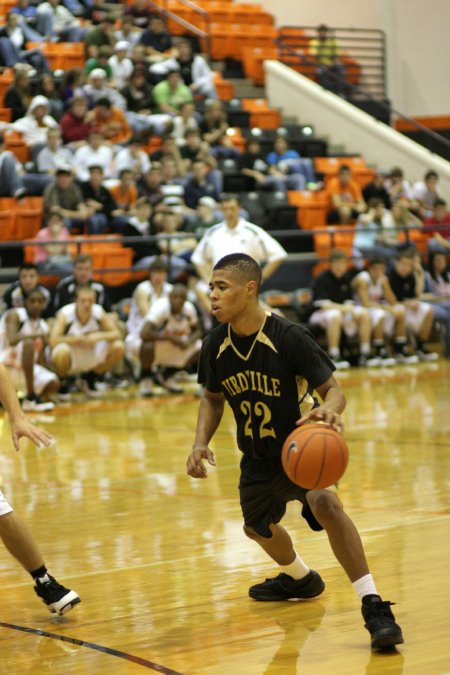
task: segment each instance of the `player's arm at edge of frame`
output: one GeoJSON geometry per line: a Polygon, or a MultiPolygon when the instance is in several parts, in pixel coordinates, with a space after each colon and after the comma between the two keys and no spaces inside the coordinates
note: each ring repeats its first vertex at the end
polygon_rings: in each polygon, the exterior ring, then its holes
{"type": "Polygon", "coordinates": [[[332,374],[324,383],[316,388],[316,390],[322,400],[322,404],[318,407],[313,409],[296,422],[299,427],[308,422],[323,422],[329,425],[337,431],[343,433],[344,426],[340,415],[344,410],[346,406],[346,400],[339,384],[332,374]]]}
{"type": "Polygon", "coordinates": [[[209,449],[208,445],[219,425],[224,411],[225,399],[223,393],[215,393],[205,390],[200,402],[197,423],[195,440],[190,454],[187,461],[187,474],[196,478],[207,478],[207,471],[202,460],[207,460],[211,466],[215,466],[215,461],[213,452],[209,449]]]}

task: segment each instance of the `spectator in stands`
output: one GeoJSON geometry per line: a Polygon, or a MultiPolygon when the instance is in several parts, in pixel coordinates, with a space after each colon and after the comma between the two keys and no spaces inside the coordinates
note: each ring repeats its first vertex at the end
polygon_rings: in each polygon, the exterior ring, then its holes
{"type": "Polygon", "coordinates": [[[39,289],[44,297],[45,300],[42,317],[47,318],[51,315],[52,307],[52,299],[50,291],[39,282],[39,272],[37,266],[33,263],[22,263],[19,268],[18,275],[18,280],[12,283],[5,291],[3,295],[3,301],[7,309],[25,307],[25,300],[31,290],[39,289]]]}
{"type": "Polygon", "coordinates": [[[414,206],[411,186],[409,182],[405,179],[403,170],[399,167],[393,167],[390,172],[388,177],[385,181],[384,185],[389,194],[391,205],[400,200],[401,201],[410,208],[414,206]]]}
{"type": "Polygon", "coordinates": [[[320,24],[317,28],[317,37],[312,39],[309,44],[309,54],[314,60],[317,65],[316,70],[317,80],[321,86],[340,95],[345,94],[347,87],[345,80],[346,74],[346,70],[344,65],[341,60],[341,50],[338,42],[326,24],[320,24]]]}
{"type": "Polygon", "coordinates": [[[12,67],[18,63],[28,63],[39,73],[50,68],[43,54],[39,49],[27,49],[27,40],[26,31],[21,27],[19,14],[9,11],[6,16],[6,25],[0,29],[0,64],[7,67],[12,67]]]}
{"type": "Polygon", "coordinates": [[[121,231],[125,223],[125,214],[123,210],[118,208],[116,203],[109,190],[103,185],[104,177],[103,167],[94,164],[88,167],[89,173],[89,179],[81,184],[81,189],[85,203],[92,213],[88,222],[89,234],[102,234],[106,231],[121,231]]]}
{"type": "Polygon", "coordinates": [[[82,41],[86,30],[80,26],[80,22],[67,8],[60,4],[60,0],[49,0],[37,6],[37,29],[40,34],[44,36],[46,41],[61,41],[78,42],[82,41]]]}
{"type": "Polygon", "coordinates": [[[218,178],[216,170],[209,170],[204,161],[200,160],[195,160],[192,164],[192,172],[185,182],[184,199],[187,206],[191,209],[196,209],[200,198],[207,196],[212,197],[216,202],[222,189],[218,185],[218,178]]]}
{"type": "Polygon", "coordinates": [[[165,197],[177,197],[183,200],[185,191],[184,188],[183,179],[180,174],[180,170],[177,161],[171,156],[166,156],[162,158],[161,165],[161,189],[165,197]]]}
{"type": "Polygon", "coordinates": [[[40,273],[49,274],[59,276],[65,276],[71,273],[73,269],[72,259],[70,253],[69,246],[70,232],[64,225],[64,220],[56,207],[56,211],[50,210],[47,216],[47,222],[46,226],[40,230],[34,240],[35,244],[42,244],[34,246],[34,262],[38,267],[40,273]]]}
{"type": "Polygon", "coordinates": [[[61,127],[63,142],[73,150],[85,145],[92,130],[93,126],[93,111],[88,111],[86,98],[83,96],[76,96],[71,101],[70,108],[63,116],[61,120],[61,127]]]}
{"type": "Polygon", "coordinates": [[[132,135],[132,131],[129,125],[124,111],[112,104],[110,100],[105,97],[97,100],[94,110],[94,122],[102,135],[104,140],[110,144],[117,146],[125,145],[130,139],[132,135]]]}
{"type": "Polygon", "coordinates": [[[371,198],[368,204],[368,211],[359,215],[356,224],[355,236],[353,241],[354,255],[364,257],[371,256],[381,256],[390,257],[395,255],[400,245],[399,233],[394,228],[394,222],[392,214],[389,210],[385,208],[382,200],[378,198],[371,198]]]}
{"type": "Polygon", "coordinates": [[[36,160],[36,168],[39,173],[55,174],[56,170],[58,166],[70,164],[73,158],[72,152],[66,147],[62,146],[61,130],[57,128],[49,128],[47,132],[47,144],[38,154],[36,160]]]}
{"type": "Polygon", "coordinates": [[[49,108],[48,99],[42,95],[38,95],[33,98],[24,117],[17,120],[11,125],[12,129],[21,133],[26,143],[31,149],[34,156],[46,145],[48,128],[57,128],[58,124],[54,118],[49,115],[49,108]]]}
{"type": "Polygon", "coordinates": [[[187,289],[181,285],[175,285],[171,291],[168,298],[162,298],[156,301],[149,310],[140,334],[142,342],[141,353],[142,372],[146,374],[144,396],[153,394],[153,378],[162,386],[171,393],[183,393],[183,388],[178,385],[174,377],[177,372],[196,364],[201,348],[201,333],[196,308],[187,298],[187,289]],[[151,366],[159,368],[156,372],[151,372],[151,366]]]}
{"type": "Polygon", "coordinates": [[[200,125],[200,129],[203,140],[207,142],[211,148],[210,152],[217,158],[235,157],[239,154],[233,144],[231,139],[227,134],[229,127],[227,114],[221,101],[213,101],[208,104],[204,115],[200,125]]]}
{"type": "Polygon", "coordinates": [[[192,233],[199,239],[213,226],[222,221],[218,214],[218,204],[211,196],[204,196],[199,199],[195,216],[187,221],[184,228],[185,231],[192,233]]]}
{"type": "MultiPolygon", "coordinates": [[[[35,29],[36,25],[37,15],[37,7],[29,2],[29,0],[18,0],[17,5],[10,10],[14,13],[17,13],[21,19],[22,26],[29,28],[35,29]]],[[[39,41],[34,39],[33,39],[33,41],[39,41]]],[[[39,37],[42,39],[42,36],[39,37]]]]}
{"type": "Polygon", "coordinates": [[[99,376],[109,372],[124,356],[124,344],[120,337],[120,333],[113,320],[104,310],[101,306],[95,303],[96,294],[94,289],[90,286],[77,287],[75,302],[64,306],[59,310],[50,335],[51,359],[52,367],[62,381],[60,391],[66,397],[68,393],[68,384],[66,378],[71,375],[81,375],[83,391],[90,397],[99,396],[96,387],[99,376]]]}
{"type": "Polygon", "coordinates": [[[54,397],[59,387],[58,377],[44,366],[44,349],[48,341],[49,327],[46,321],[42,318],[46,299],[40,288],[36,287],[27,294],[24,307],[17,307],[6,311],[0,322],[0,361],[7,369],[16,388],[25,391],[26,395],[22,402],[22,409],[27,412],[46,412],[54,409],[54,404],[50,399],[54,397]]]}
{"type": "Polygon", "coordinates": [[[112,71],[112,83],[116,88],[121,89],[125,87],[134,69],[133,63],[128,56],[129,48],[130,46],[128,42],[124,41],[118,41],[114,47],[114,54],[109,58],[108,63],[112,71]]]}
{"type": "Polygon", "coordinates": [[[406,310],[405,306],[397,302],[386,275],[386,265],[384,257],[374,257],[368,260],[367,269],[360,272],[353,278],[352,283],[356,304],[366,307],[370,315],[373,333],[373,345],[375,349],[375,357],[379,359],[382,366],[389,366],[397,363],[412,364],[418,362],[418,357],[406,351],[407,338],[406,327],[406,310]],[[385,337],[394,340],[394,353],[393,358],[390,357],[385,344],[385,337]]]}
{"type": "Polygon", "coordinates": [[[114,30],[115,18],[111,15],[106,15],[98,26],[94,27],[85,34],[84,38],[84,42],[86,50],[86,56],[89,58],[94,58],[98,55],[98,51],[101,46],[106,46],[113,48],[116,41],[114,30]]]}
{"type": "Polygon", "coordinates": [[[450,213],[447,209],[447,204],[445,200],[436,200],[433,212],[433,216],[424,220],[424,225],[428,228],[433,226],[431,233],[433,238],[429,240],[428,247],[430,251],[438,251],[445,252],[450,250],[450,213]]]}
{"type": "Polygon", "coordinates": [[[266,156],[266,161],[269,166],[269,174],[278,177],[283,180],[285,186],[292,190],[304,190],[306,185],[310,189],[316,188],[316,181],[313,167],[312,160],[307,158],[302,158],[298,152],[289,147],[286,137],[282,136],[277,136],[274,142],[274,149],[266,156]]]}
{"type": "Polygon", "coordinates": [[[398,253],[394,266],[388,273],[389,282],[398,303],[402,303],[406,308],[406,319],[407,327],[413,332],[416,343],[416,353],[420,361],[434,361],[438,359],[438,354],[430,351],[427,346],[433,326],[434,317],[432,307],[418,299],[422,289],[417,289],[417,284],[414,272],[414,252],[406,250],[398,253]]]}
{"type": "Polygon", "coordinates": [[[153,90],[153,97],[159,112],[166,113],[173,115],[177,114],[183,103],[192,101],[192,94],[190,90],[182,81],[181,76],[179,71],[175,70],[167,73],[166,78],[157,84],[153,90]]]}
{"type": "Polygon", "coordinates": [[[330,199],[331,205],[327,218],[327,222],[331,224],[348,224],[366,210],[366,206],[359,185],[352,179],[351,168],[347,165],[341,165],[338,172],[338,176],[332,179],[328,182],[327,189],[330,199]]]}
{"type": "Polygon", "coordinates": [[[125,16],[129,16],[133,17],[134,25],[141,29],[142,29],[146,26],[153,15],[151,9],[147,0],[134,0],[125,8],[125,16]]]}
{"type": "Polygon", "coordinates": [[[199,125],[195,109],[195,104],[192,102],[185,102],[180,108],[179,112],[172,120],[173,126],[171,135],[179,146],[185,145],[186,141],[186,132],[192,130],[199,131],[199,125]]]}
{"type": "Polygon", "coordinates": [[[73,159],[73,165],[75,169],[77,179],[81,182],[89,180],[89,167],[93,165],[102,167],[104,178],[110,178],[113,170],[113,153],[112,149],[105,141],[103,136],[98,127],[92,127],[87,138],[88,143],[79,148],[76,152],[73,159]]]}
{"type": "Polygon", "coordinates": [[[384,186],[384,184],[387,174],[386,170],[378,169],[375,173],[373,178],[362,190],[362,194],[365,201],[368,204],[370,200],[374,198],[381,199],[386,209],[390,209],[391,203],[389,194],[384,186]]]}
{"type": "Polygon", "coordinates": [[[44,213],[47,214],[51,208],[57,207],[60,215],[64,217],[67,226],[70,230],[84,227],[84,225],[91,215],[91,211],[84,202],[82,193],[79,187],[75,184],[71,166],[62,166],[57,168],[54,182],[48,185],[44,192],[44,213]]]}
{"type": "Polygon", "coordinates": [[[162,18],[156,14],[149,17],[147,28],[142,33],[140,39],[140,44],[145,47],[145,51],[146,55],[154,59],[155,57],[160,58],[162,54],[169,51],[172,47],[172,37],[168,32],[162,18]]]}
{"type": "Polygon", "coordinates": [[[438,185],[439,179],[438,172],[431,170],[425,173],[424,180],[415,183],[412,188],[412,198],[418,205],[421,218],[425,218],[430,217],[433,213],[433,209],[437,200],[442,199],[438,185]]]}
{"type": "Polygon", "coordinates": [[[191,91],[195,95],[200,95],[208,99],[217,99],[217,94],[214,83],[214,74],[205,59],[199,54],[193,55],[191,43],[189,40],[180,40],[167,59],[151,66],[150,72],[156,75],[163,76],[172,71],[179,70],[184,83],[191,91]]]}
{"type": "Polygon", "coordinates": [[[193,161],[202,160],[211,168],[215,168],[217,164],[216,160],[210,153],[210,147],[208,142],[202,140],[199,130],[192,129],[185,132],[185,143],[179,147],[180,156],[184,164],[184,173],[187,173],[191,169],[193,161]]]}
{"type": "MultiPolygon", "coordinates": [[[[143,237],[151,236],[155,234],[151,220],[152,212],[151,204],[147,198],[141,197],[137,202],[133,214],[128,218],[122,233],[124,237],[143,237]]],[[[133,249],[133,264],[136,269],[148,269],[150,264],[159,252],[159,248],[155,241],[151,242],[144,241],[140,242],[134,242],[125,245],[133,249]]]]}
{"type": "Polygon", "coordinates": [[[91,256],[84,254],[78,254],[73,261],[73,275],[63,278],[58,284],[55,290],[54,303],[54,308],[56,312],[62,307],[75,301],[77,288],[81,287],[90,286],[95,292],[95,303],[101,305],[107,314],[111,312],[111,302],[105,286],[101,283],[93,280],[93,262],[91,256]]]}
{"type": "Polygon", "coordinates": [[[135,180],[139,180],[151,169],[151,163],[147,154],[142,148],[142,144],[139,137],[134,134],[130,139],[126,147],[119,151],[115,159],[115,168],[114,173],[117,177],[124,169],[132,169],[135,180]]]}
{"type": "Polygon", "coordinates": [[[403,238],[405,246],[411,246],[409,239],[409,231],[412,229],[421,231],[423,228],[423,222],[411,211],[410,211],[407,204],[401,200],[397,200],[392,206],[391,209],[392,225],[397,231],[397,235],[399,238],[403,238]]]}
{"type": "Polygon", "coordinates": [[[425,277],[425,283],[423,299],[432,304],[435,318],[444,324],[445,332],[445,356],[450,359],[450,273],[446,254],[438,251],[430,255],[428,267],[428,271],[425,277]]]}
{"type": "Polygon", "coordinates": [[[24,117],[32,99],[30,84],[29,70],[21,64],[17,64],[13,69],[14,76],[14,80],[12,84],[6,91],[4,99],[4,107],[11,109],[11,121],[13,122],[20,118],[24,117]]]}
{"type": "Polygon", "coordinates": [[[97,55],[86,60],[83,72],[88,77],[92,71],[98,68],[104,71],[109,86],[114,86],[112,79],[112,68],[109,61],[113,53],[113,48],[108,45],[101,45],[97,50],[97,55]]]}
{"type": "MultiPolygon", "coordinates": [[[[152,262],[149,267],[149,278],[139,284],[134,291],[127,322],[127,335],[125,341],[126,353],[127,357],[134,367],[140,363],[142,344],[140,333],[145,321],[146,315],[155,301],[160,298],[168,297],[173,286],[167,282],[168,276],[168,265],[166,261],[161,258],[157,257],[152,262]]],[[[145,370],[141,373],[140,380],[140,394],[146,395],[146,379],[151,377],[151,372],[145,370]]],[[[149,384],[149,391],[151,392],[150,382],[149,384]]]]}
{"type": "Polygon", "coordinates": [[[94,26],[98,26],[108,15],[108,11],[103,0],[89,0],[89,4],[86,2],[82,2],[86,7],[84,11],[84,17],[87,22],[94,26]]]}
{"type": "Polygon", "coordinates": [[[126,102],[128,112],[132,112],[139,113],[143,115],[150,115],[154,104],[152,93],[152,87],[148,82],[146,78],[146,69],[142,66],[135,66],[128,83],[122,90],[121,93],[126,102]]]}
{"type": "Polygon", "coordinates": [[[379,365],[379,361],[371,356],[371,322],[368,310],[362,306],[355,306],[353,299],[352,282],[355,272],[348,268],[348,258],[346,253],[337,249],[332,249],[330,257],[330,268],[319,274],[313,282],[313,302],[314,310],[309,319],[310,326],[321,326],[326,332],[329,357],[334,363],[337,369],[346,369],[351,364],[341,358],[341,338],[343,333],[348,337],[356,337],[359,342],[359,350],[358,365],[362,367],[370,367],[379,365]]]}
{"type": "Polygon", "coordinates": [[[124,41],[128,42],[129,46],[128,56],[131,58],[133,54],[134,47],[138,44],[142,31],[141,29],[134,26],[134,20],[132,16],[126,14],[122,17],[120,29],[115,31],[115,35],[116,41],[124,41]]]}
{"type": "Polygon", "coordinates": [[[38,81],[35,86],[35,94],[44,96],[47,98],[49,106],[49,113],[59,122],[64,112],[64,104],[61,98],[61,93],[60,88],[61,82],[59,76],[57,81],[52,72],[43,72],[40,76],[38,81]]]}
{"type": "Polygon", "coordinates": [[[5,142],[4,137],[0,134],[0,197],[15,197],[17,200],[24,196],[26,191],[21,174],[21,167],[13,153],[5,149],[5,142]]]}
{"type": "Polygon", "coordinates": [[[133,215],[135,211],[135,207],[138,199],[138,193],[133,170],[128,168],[124,168],[120,170],[119,179],[119,183],[110,187],[109,189],[116,203],[118,208],[122,210],[128,221],[130,215],[133,215]]]}
{"type": "Polygon", "coordinates": [[[83,87],[83,91],[88,101],[88,106],[91,108],[96,105],[98,101],[105,98],[109,100],[111,104],[123,110],[125,109],[126,105],[124,98],[118,91],[107,85],[105,71],[100,68],[95,68],[90,74],[88,83],[83,87]]]}
{"type": "Polygon", "coordinates": [[[221,223],[209,229],[201,239],[192,256],[192,262],[195,266],[199,275],[208,284],[213,267],[220,258],[230,253],[240,252],[248,254],[262,266],[262,281],[266,281],[275,271],[286,257],[286,253],[279,243],[260,227],[246,221],[240,217],[240,202],[238,196],[229,194],[221,196],[221,203],[224,219],[221,223]]]}
{"type": "Polygon", "coordinates": [[[187,272],[187,261],[190,259],[191,255],[197,244],[195,237],[183,237],[178,238],[169,236],[182,231],[183,219],[182,215],[177,211],[176,208],[169,208],[161,214],[158,224],[157,243],[160,254],[170,256],[170,279],[175,280],[187,272]]]}

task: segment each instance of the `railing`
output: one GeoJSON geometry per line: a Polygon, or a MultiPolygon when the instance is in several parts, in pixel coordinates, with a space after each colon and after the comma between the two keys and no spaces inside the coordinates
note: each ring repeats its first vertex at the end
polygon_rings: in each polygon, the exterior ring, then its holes
{"type": "MultiPolygon", "coordinates": [[[[448,160],[450,156],[450,141],[434,131],[426,127],[413,118],[406,115],[397,110],[384,100],[378,100],[368,92],[364,90],[359,86],[348,82],[345,78],[340,77],[334,72],[333,77],[339,84],[341,89],[349,91],[348,96],[349,102],[357,106],[363,102],[369,102],[372,106],[372,110],[367,110],[381,121],[391,126],[391,121],[392,115],[407,122],[424,135],[423,146],[448,160]],[[377,108],[381,114],[376,114],[377,108]]],[[[298,48],[279,39],[275,41],[279,50],[280,57],[280,61],[291,67],[295,68],[295,64],[302,67],[311,69],[317,67],[314,59],[305,54],[303,50],[298,48]],[[282,61],[288,53],[290,57],[290,62],[282,61]]]]}
{"type": "Polygon", "coordinates": [[[168,8],[168,0],[148,0],[150,6],[165,18],[173,21],[184,28],[189,32],[195,35],[203,41],[202,50],[209,55],[211,51],[210,38],[210,14],[204,9],[190,0],[177,0],[177,3],[182,5],[198,16],[200,24],[205,26],[203,29],[180,16],[168,8]]]}

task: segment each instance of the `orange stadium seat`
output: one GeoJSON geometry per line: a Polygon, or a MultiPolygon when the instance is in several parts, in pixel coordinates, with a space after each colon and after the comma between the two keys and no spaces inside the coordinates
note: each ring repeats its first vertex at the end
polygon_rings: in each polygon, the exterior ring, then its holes
{"type": "Polygon", "coordinates": [[[269,59],[278,60],[278,49],[273,45],[269,45],[265,47],[257,47],[247,46],[242,48],[241,53],[245,77],[250,79],[257,85],[262,86],[265,81],[265,75],[263,65],[264,61],[269,59]]]}
{"type": "Polygon", "coordinates": [[[326,226],[326,219],[328,207],[328,196],[325,192],[295,191],[288,191],[288,202],[293,205],[297,206],[297,222],[300,228],[307,229],[321,228],[326,226]]]}
{"type": "Polygon", "coordinates": [[[241,98],[241,103],[243,110],[250,112],[250,123],[252,127],[259,127],[263,129],[278,129],[281,123],[281,116],[279,112],[267,105],[267,100],[262,98],[253,99],[241,98]]]}

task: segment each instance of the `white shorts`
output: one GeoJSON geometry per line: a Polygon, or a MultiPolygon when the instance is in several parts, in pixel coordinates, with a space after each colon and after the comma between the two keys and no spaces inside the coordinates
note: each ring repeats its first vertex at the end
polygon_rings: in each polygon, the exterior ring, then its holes
{"type": "Polygon", "coordinates": [[[0,517],[12,512],[14,510],[13,509],[6,500],[1,490],[0,491],[0,517]]]}
{"type": "Polygon", "coordinates": [[[103,340],[98,342],[93,346],[85,348],[74,345],[69,345],[62,343],[55,346],[52,352],[53,357],[57,354],[59,349],[68,347],[71,355],[71,365],[69,375],[74,375],[93,370],[105,361],[108,353],[109,345],[108,341],[103,340]]]}
{"type": "Polygon", "coordinates": [[[202,340],[197,340],[185,350],[179,348],[168,341],[157,341],[155,347],[155,354],[154,365],[178,368],[184,368],[192,358],[195,353],[199,353],[201,348],[202,340]]]}
{"type": "MultiPolygon", "coordinates": [[[[326,329],[331,320],[337,315],[342,316],[343,323],[342,327],[345,334],[350,337],[356,335],[358,326],[354,317],[350,312],[342,314],[341,310],[329,308],[331,309],[320,309],[314,312],[309,319],[309,323],[312,325],[318,325],[325,329],[326,329]]],[[[352,309],[356,311],[357,315],[359,316],[367,311],[364,307],[352,305],[352,309]]]]}
{"type": "Polygon", "coordinates": [[[406,306],[406,324],[408,328],[412,330],[414,334],[420,333],[424,320],[432,309],[431,305],[420,301],[417,310],[414,310],[406,306]]]}
{"type": "MultiPolygon", "coordinates": [[[[58,378],[56,374],[44,367],[38,364],[35,364],[33,370],[34,390],[37,395],[41,394],[51,382],[57,382],[58,378]]],[[[5,364],[15,389],[26,392],[26,381],[24,372],[21,366],[15,367],[5,364]]]]}
{"type": "Polygon", "coordinates": [[[142,340],[139,335],[139,333],[135,334],[128,334],[125,339],[125,353],[127,357],[131,362],[136,363],[140,363],[140,352],[142,344],[142,340]]]}

